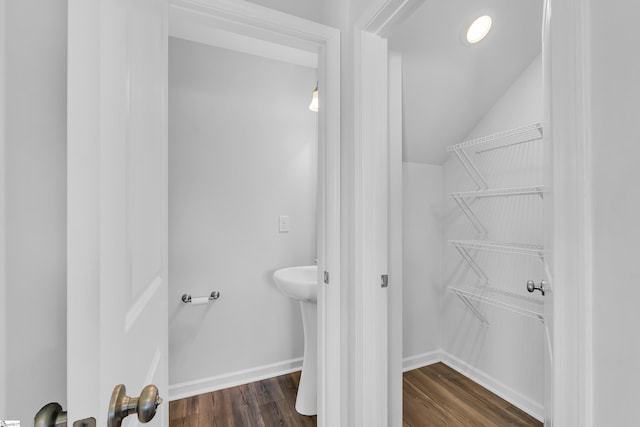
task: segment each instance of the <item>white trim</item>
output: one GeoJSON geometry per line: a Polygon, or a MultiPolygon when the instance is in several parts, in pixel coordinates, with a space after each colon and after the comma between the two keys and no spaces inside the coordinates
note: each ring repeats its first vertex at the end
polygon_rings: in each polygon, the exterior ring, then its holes
{"type": "Polygon", "coordinates": [[[592,138],[591,126],[592,122],[591,113],[592,100],[591,93],[592,84],[591,75],[591,23],[589,3],[582,1],[579,9],[580,35],[576,38],[583,44],[579,55],[581,75],[581,101],[580,129],[582,133],[578,148],[579,154],[579,178],[578,183],[581,196],[578,200],[580,213],[579,224],[581,238],[579,242],[575,242],[579,251],[578,281],[581,285],[580,292],[579,324],[580,346],[578,353],[582,355],[580,366],[581,383],[579,387],[581,391],[580,398],[580,403],[583,416],[581,420],[584,427],[593,427],[594,421],[593,346],[593,278],[592,205],[592,138]]]}
{"type": "Polygon", "coordinates": [[[344,373],[348,361],[343,357],[342,340],[343,327],[342,310],[343,306],[341,280],[342,264],[341,239],[341,112],[340,75],[341,71],[340,58],[340,35],[336,32],[333,37],[327,40],[322,52],[318,73],[319,88],[324,88],[324,96],[320,93],[320,108],[318,126],[319,158],[318,181],[319,185],[318,224],[318,262],[319,272],[329,271],[330,283],[320,289],[318,301],[318,379],[319,383],[318,404],[318,426],[339,426],[346,407],[343,403],[343,395],[348,379],[344,373]]]}
{"type": "Polygon", "coordinates": [[[172,25],[170,31],[170,36],[244,53],[286,62],[311,68],[317,68],[318,64],[317,53],[255,38],[211,27],[208,21],[202,22],[202,15],[196,16],[175,7],[170,9],[172,25]]]}
{"type": "Polygon", "coordinates": [[[6,289],[6,251],[5,244],[6,240],[5,223],[6,172],[5,161],[5,137],[6,133],[5,124],[5,104],[6,100],[5,89],[5,57],[6,53],[5,46],[5,2],[0,2],[0,26],[3,30],[0,31],[0,415],[8,414],[7,409],[7,380],[6,376],[7,344],[7,330],[6,289]]]}
{"type": "Polygon", "coordinates": [[[443,349],[437,349],[428,352],[412,356],[407,357],[403,359],[402,367],[402,373],[417,369],[437,363],[442,361],[443,357],[443,349]]]}
{"type": "MultiPolygon", "coordinates": [[[[238,34],[317,53],[319,48],[325,45],[327,41],[339,35],[339,31],[334,28],[248,2],[239,2],[235,0],[170,0],[170,9],[186,12],[177,15],[172,11],[170,15],[170,20],[200,17],[201,22],[206,22],[209,26],[238,34]]],[[[169,25],[177,25],[175,21],[169,25]]]]}
{"type": "Polygon", "coordinates": [[[387,299],[388,289],[380,288],[380,275],[388,273],[387,268],[387,195],[388,99],[386,90],[379,90],[387,87],[387,41],[370,32],[363,31],[355,33],[356,58],[354,62],[356,79],[355,92],[354,160],[355,180],[355,263],[355,335],[360,338],[360,344],[355,349],[355,426],[382,426],[387,424],[388,414],[388,369],[387,340],[388,328],[387,299]],[[377,64],[386,64],[382,68],[377,64]]]}
{"type": "Polygon", "coordinates": [[[383,0],[372,6],[368,12],[363,14],[358,21],[356,27],[381,37],[385,37],[403,20],[408,17],[419,7],[426,1],[424,0],[383,0]]]}
{"type": "Polygon", "coordinates": [[[442,352],[442,362],[493,393],[540,421],[544,420],[544,409],[543,405],[527,397],[510,387],[492,377],[486,373],[478,369],[458,358],[446,352],[442,352]]]}
{"type": "Polygon", "coordinates": [[[544,408],[542,404],[533,400],[510,387],[486,373],[476,368],[464,361],[452,355],[441,349],[437,349],[432,351],[404,358],[403,361],[403,372],[405,372],[417,369],[441,362],[508,402],[518,408],[540,421],[544,420],[544,408]]]}
{"type": "Polygon", "coordinates": [[[550,123],[546,126],[553,142],[553,262],[550,281],[553,300],[553,325],[551,337],[553,344],[552,412],[548,417],[547,425],[576,425],[588,427],[593,426],[593,409],[592,278],[591,218],[590,115],[590,69],[589,4],[587,0],[550,0],[552,13],[550,29],[550,48],[547,58],[550,62],[549,90],[550,96],[550,123]]]}
{"type": "MultiPolygon", "coordinates": [[[[388,289],[379,288],[380,275],[388,273],[388,201],[389,189],[388,172],[389,168],[388,99],[388,54],[387,41],[384,37],[390,29],[411,13],[424,0],[385,0],[377,3],[357,20],[354,31],[354,126],[353,167],[354,189],[353,226],[354,316],[353,331],[358,340],[355,346],[353,358],[354,375],[353,396],[353,425],[358,426],[387,426],[390,420],[392,425],[397,425],[397,417],[389,420],[389,414],[397,413],[397,400],[389,399],[389,355],[395,361],[401,355],[390,353],[388,346],[388,330],[389,322],[388,289]]],[[[403,351],[400,345],[395,351],[403,351]]]]}
{"type": "Polygon", "coordinates": [[[169,385],[169,401],[176,400],[201,394],[249,383],[255,382],[301,370],[302,366],[303,358],[298,358],[251,368],[195,380],[169,385]]]}
{"type": "MultiPolygon", "coordinates": [[[[319,187],[318,220],[318,272],[329,271],[330,284],[321,287],[318,297],[318,386],[318,426],[339,426],[343,410],[348,410],[341,401],[347,378],[342,367],[345,362],[341,350],[342,321],[341,316],[340,189],[340,167],[341,161],[340,126],[340,32],[336,29],[247,2],[240,2],[233,0],[171,0],[169,8],[181,11],[170,15],[172,19],[185,19],[185,12],[190,12],[192,17],[206,23],[213,28],[256,39],[314,53],[318,59],[318,85],[320,93],[320,110],[318,114],[318,155],[319,159],[318,178],[319,187]]],[[[177,24],[170,21],[170,31],[177,24]]]]}
{"type": "Polygon", "coordinates": [[[389,52],[389,149],[388,153],[389,183],[388,223],[389,243],[388,251],[389,281],[389,325],[388,354],[389,366],[388,373],[389,395],[389,427],[402,426],[402,409],[403,405],[402,380],[403,317],[401,314],[403,310],[403,199],[402,144],[402,59],[399,53],[389,52]]]}

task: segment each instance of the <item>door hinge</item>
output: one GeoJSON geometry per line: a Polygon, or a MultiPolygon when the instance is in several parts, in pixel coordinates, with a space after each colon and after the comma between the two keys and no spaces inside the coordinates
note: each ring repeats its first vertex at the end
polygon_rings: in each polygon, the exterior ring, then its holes
{"type": "Polygon", "coordinates": [[[388,275],[386,274],[382,275],[381,276],[381,287],[383,288],[387,288],[388,286],[388,275]]]}
{"type": "Polygon", "coordinates": [[[329,284],[329,273],[328,271],[324,271],[324,282],[325,284],[329,284]]]}

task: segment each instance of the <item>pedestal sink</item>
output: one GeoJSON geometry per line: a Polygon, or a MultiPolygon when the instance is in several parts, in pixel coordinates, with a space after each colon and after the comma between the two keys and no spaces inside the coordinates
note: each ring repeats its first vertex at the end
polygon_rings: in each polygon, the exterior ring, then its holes
{"type": "Polygon", "coordinates": [[[317,415],[317,289],[318,285],[317,278],[317,265],[285,268],[276,271],[273,276],[275,284],[282,293],[289,297],[300,301],[302,316],[304,339],[304,350],[302,371],[295,406],[297,412],[304,415],[317,415]]]}

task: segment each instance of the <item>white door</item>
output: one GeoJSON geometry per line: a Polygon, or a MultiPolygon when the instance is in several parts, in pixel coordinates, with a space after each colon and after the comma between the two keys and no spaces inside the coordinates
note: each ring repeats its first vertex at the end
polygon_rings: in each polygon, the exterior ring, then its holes
{"type": "Polygon", "coordinates": [[[552,144],[550,128],[551,118],[551,80],[550,29],[551,19],[550,0],[544,0],[542,37],[543,73],[543,93],[544,137],[543,141],[544,147],[544,183],[545,191],[543,204],[544,228],[544,235],[543,242],[545,251],[544,264],[544,279],[545,283],[544,312],[545,347],[544,352],[545,373],[544,388],[544,414],[545,426],[549,427],[553,425],[552,419],[553,409],[553,326],[554,322],[553,311],[554,294],[552,285],[553,259],[553,201],[552,182],[553,178],[552,169],[552,144]]]}
{"type": "MultiPolygon", "coordinates": [[[[68,426],[80,419],[95,417],[98,426],[105,427],[109,403],[114,386],[124,383],[127,396],[137,397],[146,384],[155,384],[163,398],[168,396],[167,255],[167,134],[166,130],[167,58],[167,0],[68,0],[68,265],[68,426]]],[[[150,426],[167,426],[168,402],[165,398],[150,426]]],[[[137,425],[136,415],[129,415],[121,425],[137,425]]]]}

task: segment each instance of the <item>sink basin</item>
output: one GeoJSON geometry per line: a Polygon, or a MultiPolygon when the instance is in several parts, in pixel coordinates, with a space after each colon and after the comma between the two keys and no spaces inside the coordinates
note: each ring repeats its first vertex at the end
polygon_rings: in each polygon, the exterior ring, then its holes
{"type": "Polygon", "coordinates": [[[312,266],[301,266],[285,268],[276,271],[273,276],[274,281],[282,293],[291,298],[307,302],[317,303],[317,288],[318,284],[317,279],[317,265],[312,266]]]}
{"type": "Polygon", "coordinates": [[[299,300],[301,309],[304,339],[304,347],[303,362],[296,400],[295,408],[298,413],[311,416],[317,414],[317,301],[318,273],[317,266],[302,266],[286,268],[278,270],[273,274],[274,281],[279,290],[285,295],[293,299],[299,300]]]}

